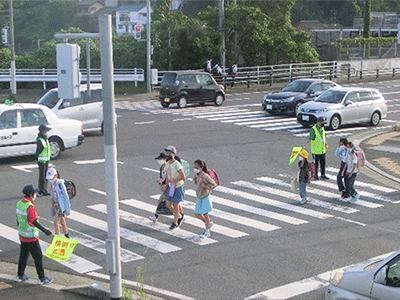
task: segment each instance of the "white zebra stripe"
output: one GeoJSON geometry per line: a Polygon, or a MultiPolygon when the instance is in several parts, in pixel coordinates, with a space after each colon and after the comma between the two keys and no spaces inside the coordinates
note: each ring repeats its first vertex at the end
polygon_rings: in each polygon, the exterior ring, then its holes
{"type": "MultiPolygon", "coordinates": [[[[200,238],[198,234],[194,234],[184,230],[180,228],[175,230],[170,230],[168,225],[160,223],[154,223],[148,219],[122,210],[119,210],[120,218],[133,223],[155,230],[186,240],[202,246],[218,242],[216,240],[209,238],[204,239],[200,238]]],[[[105,204],[98,204],[96,205],[92,205],[87,207],[94,210],[99,211],[103,213],[107,213],[107,208],[105,204]]],[[[162,241],[158,241],[159,243],[162,241]]]]}
{"type": "MultiPolygon", "coordinates": [[[[243,232],[228,228],[227,227],[216,224],[212,227],[212,231],[232,238],[236,238],[246,236],[249,234],[243,232]]],[[[123,200],[119,202],[136,208],[137,208],[153,213],[155,210],[155,206],[144,202],[133,199],[129,199],[127,200],[123,200]]],[[[189,216],[186,213],[184,223],[189,224],[204,229],[204,223],[200,220],[196,218],[189,216]]],[[[171,219],[174,216],[163,216],[171,219]]],[[[155,197],[158,201],[159,195],[155,197]]]]}
{"type": "MultiPolygon", "coordinates": [[[[168,253],[176,251],[181,250],[181,248],[175,246],[161,241],[135,232],[121,227],[120,232],[122,238],[129,240],[135,243],[143,245],[147,247],[155,250],[162,253],[168,253]]],[[[108,227],[107,222],[78,212],[74,210],[69,217],[67,218],[106,232],[108,232],[108,227]]]]}

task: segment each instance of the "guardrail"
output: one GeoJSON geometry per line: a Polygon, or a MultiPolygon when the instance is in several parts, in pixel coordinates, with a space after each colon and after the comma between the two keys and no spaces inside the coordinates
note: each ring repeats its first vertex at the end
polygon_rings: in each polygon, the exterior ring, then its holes
{"type": "MultiPolygon", "coordinates": [[[[46,82],[57,82],[57,69],[47,69],[44,68],[40,69],[16,69],[16,82],[43,82],[43,89],[46,89],[46,82]]],[[[143,69],[133,68],[135,69],[114,69],[114,81],[119,82],[144,82],[144,78],[145,78],[143,69]]],[[[0,82],[11,82],[11,69],[0,69],[0,82]]],[[[90,69],[90,82],[101,82],[101,69],[90,69]]],[[[86,82],[87,78],[87,69],[81,69],[81,82],[86,82]]]]}
{"type": "MultiPolygon", "coordinates": [[[[339,66],[337,61],[332,61],[328,62],[287,64],[266,66],[246,67],[238,67],[238,74],[234,76],[226,74],[228,70],[224,70],[225,73],[219,76],[214,76],[217,82],[224,85],[227,89],[235,85],[241,85],[249,88],[255,85],[269,85],[286,83],[295,79],[308,77],[323,78],[344,82],[346,81],[377,78],[392,78],[400,75],[400,68],[362,69],[361,71],[351,67],[339,66]]],[[[16,82],[43,82],[43,89],[46,89],[46,82],[57,82],[57,69],[16,69],[16,82]]],[[[114,80],[117,82],[132,82],[136,83],[145,81],[144,69],[133,69],[114,69],[114,80]]],[[[90,76],[91,82],[101,82],[101,69],[90,69],[90,76]]],[[[0,82],[10,82],[10,69],[0,69],[0,82]]],[[[168,71],[158,71],[158,81],[156,88],[160,85],[163,74],[168,71]]],[[[87,74],[86,69],[81,69],[82,82],[86,82],[87,74]]]]}

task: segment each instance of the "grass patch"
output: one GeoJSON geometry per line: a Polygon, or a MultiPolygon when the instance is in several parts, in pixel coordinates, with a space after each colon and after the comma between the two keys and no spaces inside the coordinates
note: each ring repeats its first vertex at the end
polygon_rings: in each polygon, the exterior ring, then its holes
{"type": "Polygon", "coordinates": [[[393,127],[393,131],[400,131],[400,125],[396,125],[393,127]]]}

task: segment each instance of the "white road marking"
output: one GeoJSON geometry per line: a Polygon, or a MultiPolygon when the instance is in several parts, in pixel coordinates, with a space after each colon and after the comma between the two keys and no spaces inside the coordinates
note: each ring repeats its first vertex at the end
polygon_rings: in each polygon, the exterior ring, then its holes
{"type": "Polygon", "coordinates": [[[151,124],[155,123],[155,121],[146,121],[142,122],[136,122],[133,124],[137,125],[140,125],[151,124]]]}
{"type": "Polygon", "coordinates": [[[400,149],[399,147],[385,146],[377,146],[369,148],[374,150],[388,152],[395,153],[400,153],[400,149]]]}
{"type": "MultiPolygon", "coordinates": [[[[237,230],[231,229],[221,225],[213,224],[212,231],[232,238],[236,238],[246,236],[249,234],[237,230]]],[[[155,209],[155,205],[153,205],[140,201],[133,199],[129,199],[127,200],[123,200],[119,202],[139,209],[141,209],[153,213],[154,213],[155,209]]],[[[205,225],[202,221],[198,219],[185,214],[185,218],[184,220],[185,224],[189,224],[202,229],[205,229],[205,225]]],[[[171,219],[174,217],[171,215],[167,215],[163,216],[171,219]]],[[[160,196],[157,196],[157,200],[158,198],[160,196]]]]}
{"type": "MultiPolygon", "coordinates": [[[[72,254],[69,260],[64,262],[56,261],[56,262],[81,274],[97,270],[102,269],[102,267],[75,254],[72,254]]],[[[0,224],[0,235],[9,240],[15,243],[20,244],[18,232],[17,230],[2,224],[0,224]]],[[[39,241],[43,252],[44,252],[50,244],[41,240],[39,241]]]]}
{"type": "MultiPolygon", "coordinates": [[[[105,159],[91,159],[93,160],[88,160],[74,161],[75,164],[83,165],[88,164],[97,164],[104,163],[105,161],[105,159]]],[[[119,164],[124,164],[124,162],[118,161],[116,162],[119,164]]]]}
{"type": "MultiPolygon", "coordinates": [[[[29,173],[33,171],[29,169],[37,169],[38,167],[38,165],[36,164],[26,164],[28,165],[24,165],[10,166],[13,168],[17,170],[29,173]]],[[[49,163],[49,167],[53,167],[55,166],[51,163],[49,163]]]]}
{"type": "Polygon", "coordinates": [[[174,119],[171,121],[175,122],[182,121],[192,120],[192,118],[182,118],[180,119],[174,119]]]}
{"type": "MultiPolygon", "coordinates": [[[[203,239],[199,237],[199,234],[194,234],[190,232],[181,229],[181,228],[173,230],[168,229],[170,226],[159,222],[155,223],[146,218],[127,212],[123,210],[119,210],[120,218],[133,223],[155,230],[162,232],[166,234],[192,242],[201,246],[210,244],[218,242],[216,240],[209,238],[205,238],[203,239]]],[[[103,213],[107,213],[107,208],[105,204],[98,204],[89,206],[87,207],[89,208],[103,213]]],[[[161,241],[158,242],[161,243],[161,241]]]]}
{"type": "MultiPolygon", "coordinates": [[[[176,251],[181,250],[181,248],[175,246],[161,241],[133,231],[120,227],[120,232],[121,238],[124,238],[133,242],[155,250],[162,253],[168,253],[176,251]]],[[[74,210],[68,218],[70,219],[103,231],[108,232],[108,225],[105,221],[80,213],[74,210]]]]}
{"type": "MultiPolygon", "coordinates": [[[[261,230],[267,232],[279,229],[282,227],[280,227],[263,222],[258,221],[253,219],[234,214],[224,211],[213,208],[212,212],[210,212],[210,215],[213,216],[246,226],[261,230]]],[[[194,204],[187,201],[182,202],[182,206],[194,210],[194,204]]],[[[185,191],[185,194],[189,196],[196,197],[196,192],[190,189],[185,191]]],[[[218,204],[219,197],[212,195],[212,201],[218,204]]]]}

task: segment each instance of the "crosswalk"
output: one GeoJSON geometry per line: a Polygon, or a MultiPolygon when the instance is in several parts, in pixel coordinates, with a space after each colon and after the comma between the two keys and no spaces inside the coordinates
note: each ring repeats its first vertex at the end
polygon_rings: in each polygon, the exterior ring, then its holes
{"type": "MultiPolygon", "coordinates": [[[[327,173],[331,180],[313,181],[307,188],[309,203],[300,206],[298,192],[291,192],[290,175],[281,174],[234,181],[216,188],[212,196],[214,208],[210,215],[215,224],[212,228],[212,237],[204,239],[198,238],[205,225],[196,218],[191,216],[195,206],[196,194],[193,183],[188,181],[186,185],[186,197],[182,204],[186,213],[183,225],[178,230],[169,230],[172,216],[160,216],[159,222],[154,223],[147,218],[154,212],[156,200],[160,195],[151,195],[146,199],[120,199],[120,219],[124,222],[120,229],[121,239],[130,244],[143,246],[147,250],[142,253],[135,253],[130,250],[139,248],[121,249],[121,262],[126,263],[143,259],[148,255],[155,253],[170,255],[178,253],[190,245],[201,247],[210,247],[216,243],[223,243],[233,239],[238,239],[262,232],[266,234],[292,226],[298,226],[335,219],[361,226],[369,225],[350,218],[356,214],[366,210],[378,209],[388,205],[400,204],[393,195],[398,190],[357,179],[355,186],[361,196],[359,201],[353,204],[343,201],[340,197],[334,180],[338,170],[334,168],[327,168],[327,173]]],[[[108,229],[107,220],[107,208],[104,202],[105,192],[92,188],[88,192],[98,195],[99,203],[87,205],[85,213],[78,211],[72,211],[68,219],[71,236],[79,241],[80,245],[75,249],[75,253],[69,261],[60,263],[64,266],[80,273],[87,273],[102,269],[97,260],[92,262],[82,256],[80,248],[85,248],[105,256],[106,252],[105,240],[108,229]],[[82,227],[88,230],[77,230],[82,227]]],[[[12,225],[0,224],[0,239],[19,244],[17,230],[12,225]]],[[[52,222],[44,218],[40,219],[46,226],[51,226],[52,222]]],[[[42,249],[46,249],[48,244],[41,240],[42,249]]],[[[147,171],[158,172],[157,170],[142,168],[147,171]]],[[[1,250],[5,250],[3,242],[1,250]]]]}
{"type": "MultiPolygon", "coordinates": [[[[225,105],[221,107],[211,106],[198,106],[188,107],[181,109],[167,108],[162,108],[158,101],[154,100],[138,102],[121,101],[116,103],[116,108],[125,110],[138,111],[148,114],[162,114],[181,115],[185,117],[179,121],[195,119],[203,119],[209,121],[214,121],[226,124],[232,124],[236,126],[243,126],[249,128],[256,129],[268,132],[274,132],[278,131],[282,133],[291,134],[298,137],[308,137],[310,129],[305,127],[298,123],[296,117],[292,117],[283,115],[271,115],[258,109],[262,106],[258,103],[248,104],[243,104],[225,105]]],[[[344,137],[353,135],[363,130],[369,129],[373,130],[392,127],[390,120],[382,120],[382,124],[376,128],[363,125],[340,128],[335,131],[327,131],[327,137],[344,137]]],[[[143,122],[139,124],[150,123],[148,122],[143,122]]]]}

